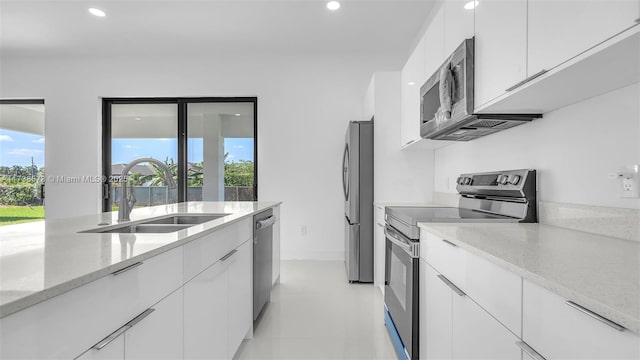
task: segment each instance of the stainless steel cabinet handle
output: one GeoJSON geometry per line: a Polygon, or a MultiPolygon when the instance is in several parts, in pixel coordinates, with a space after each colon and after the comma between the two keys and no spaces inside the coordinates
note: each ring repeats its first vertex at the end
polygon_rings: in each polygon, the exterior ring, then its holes
{"type": "Polygon", "coordinates": [[[522,351],[532,359],[535,360],[546,360],[545,358],[523,341],[517,341],[516,344],[522,351]]]}
{"type": "Polygon", "coordinates": [[[262,229],[271,226],[275,223],[275,216],[272,215],[265,219],[256,222],[256,229],[262,229]]]}
{"type": "Polygon", "coordinates": [[[626,328],[600,315],[574,302],[567,300],[565,303],[569,306],[607,325],[619,331],[625,331],[626,328]]]}
{"type": "Polygon", "coordinates": [[[453,247],[457,247],[457,245],[447,240],[443,239],[442,240],[443,242],[453,247]]]}
{"type": "Polygon", "coordinates": [[[509,92],[531,81],[549,71],[545,69],[544,69],[534,74],[520,82],[510,87],[505,90],[507,92],[509,92]]]}
{"type": "Polygon", "coordinates": [[[219,260],[221,261],[225,261],[235,254],[235,253],[239,250],[235,249],[231,251],[225,255],[219,260]]]}
{"type": "Polygon", "coordinates": [[[465,296],[466,294],[459,288],[444,276],[442,275],[438,275],[436,276],[454,291],[454,292],[460,296],[465,296]]]}
{"type": "Polygon", "coordinates": [[[406,141],[405,146],[411,144],[417,140],[411,140],[407,142],[406,141]]]}
{"type": "Polygon", "coordinates": [[[122,334],[131,328],[145,318],[150,314],[156,310],[152,308],[149,308],[137,316],[115,331],[99,342],[90,348],[96,350],[100,350],[112,342],[122,334]]]}
{"type": "Polygon", "coordinates": [[[379,223],[377,223],[377,226],[382,227],[383,227],[385,226],[379,223]]]}
{"type": "Polygon", "coordinates": [[[139,262],[135,263],[126,267],[111,273],[113,275],[118,275],[130,270],[139,266],[143,264],[143,262],[139,262]]]}

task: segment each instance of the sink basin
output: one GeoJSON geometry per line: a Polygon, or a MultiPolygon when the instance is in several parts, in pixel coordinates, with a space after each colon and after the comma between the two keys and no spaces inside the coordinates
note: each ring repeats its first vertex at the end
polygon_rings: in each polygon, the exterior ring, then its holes
{"type": "Polygon", "coordinates": [[[109,229],[95,229],[84,232],[93,233],[166,233],[178,231],[193,226],[186,224],[151,224],[153,225],[145,224],[136,224],[132,225],[128,225],[109,229]]]}
{"type": "Polygon", "coordinates": [[[145,221],[140,224],[185,224],[194,225],[199,224],[220,218],[230,214],[177,214],[157,219],[153,219],[145,221]]]}
{"type": "Polygon", "coordinates": [[[82,231],[82,233],[168,233],[178,231],[195,225],[200,224],[223,217],[230,214],[186,214],[175,214],[158,218],[154,218],[144,221],[132,224],[130,223],[116,227],[91,229],[92,230],[82,231]]]}

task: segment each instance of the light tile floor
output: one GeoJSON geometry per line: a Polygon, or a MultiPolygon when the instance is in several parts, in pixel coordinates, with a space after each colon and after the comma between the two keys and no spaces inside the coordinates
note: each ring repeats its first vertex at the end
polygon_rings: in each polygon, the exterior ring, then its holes
{"type": "Polygon", "coordinates": [[[281,282],[273,288],[270,302],[255,325],[254,338],[243,342],[234,359],[240,360],[245,359],[397,359],[385,328],[383,316],[383,300],[381,292],[370,284],[348,284],[343,261],[283,261],[281,265],[281,282]]]}

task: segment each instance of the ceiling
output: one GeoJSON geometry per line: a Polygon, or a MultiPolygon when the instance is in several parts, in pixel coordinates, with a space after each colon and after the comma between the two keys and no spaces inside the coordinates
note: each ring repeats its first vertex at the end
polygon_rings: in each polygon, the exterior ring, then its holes
{"type": "Polygon", "coordinates": [[[26,0],[2,0],[0,16],[0,49],[4,55],[81,55],[130,55],[151,54],[201,56],[206,54],[321,53],[408,54],[415,38],[433,5],[433,0],[343,0],[341,8],[334,12],[328,10],[323,0],[139,0],[135,1],[113,0],[38,1],[26,0]],[[98,18],[88,13],[88,7],[100,8],[106,12],[106,17],[98,18]]]}

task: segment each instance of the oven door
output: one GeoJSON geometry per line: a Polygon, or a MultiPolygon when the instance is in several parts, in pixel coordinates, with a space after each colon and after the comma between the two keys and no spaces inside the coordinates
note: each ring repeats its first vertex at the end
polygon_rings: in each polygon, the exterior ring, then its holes
{"type": "MultiPolygon", "coordinates": [[[[419,354],[418,349],[418,326],[418,295],[419,253],[418,242],[411,241],[388,225],[385,228],[386,243],[385,250],[385,306],[388,311],[395,329],[401,340],[409,359],[417,359],[419,354]]],[[[393,341],[397,352],[400,350],[393,341]]],[[[390,332],[393,339],[394,334],[390,332]]]]}

